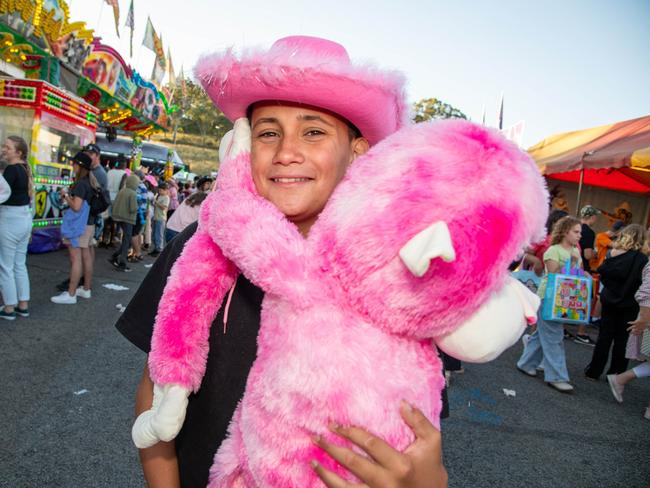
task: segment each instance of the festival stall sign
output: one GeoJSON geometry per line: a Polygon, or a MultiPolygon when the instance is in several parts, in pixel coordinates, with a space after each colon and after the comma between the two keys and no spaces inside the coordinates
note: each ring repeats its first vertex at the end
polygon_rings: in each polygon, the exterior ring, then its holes
{"type": "Polygon", "coordinates": [[[0,0],[0,23],[10,28],[13,33],[20,36],[43,52],[49,53],[75,71],[80,71],[86,58],[92,49],[93,31],[87,28],[84,22],[70,22],[69,15],[69,5],[63,0],[0,0]]]}
{"type": "Polygon", "coordinates": [[[77,94],[101,110],[101,121],[114,127],[146,137],[167,127],[167,115],[168,109],[165,98],[152,83],[142,79],[140,75],[126,64],[120,54],[112,48],[103,44],[97,38],[93,44],[93,49],[83,65],[84,77],[80,79],[77,94]]]}
{"type": "MultiPolygon", "coordinates": [[[[70,159],[80,148],[94,140],[100,112],[93,106],[46,82],[33,80],[0,78],[0,137],[4,140],[9,134],[21,135],[30,145],[29,162],[32,168],[36,186],[33,224],[35,228],[51,227],[60,224],[62,215],[62,204],[59,198],[58,190],[71,184],[72,167],[70,159]]],[[[46,233],[47,245],[60,241],[57,228],[55,232],[46,233]]]]}

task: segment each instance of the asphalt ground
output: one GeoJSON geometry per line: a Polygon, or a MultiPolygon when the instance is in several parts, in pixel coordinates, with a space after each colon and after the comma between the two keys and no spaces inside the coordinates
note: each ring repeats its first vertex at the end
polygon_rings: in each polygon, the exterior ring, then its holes
{"type": "MultiPolygon", "coordinates": [[[[0,400],[0,417],[4,441],[0,445],[0,487],[144,487],[136,450],[130,440],[134,393],[144,362],[144,354],[125,340],[113,326],[120,313],[116,305],[126,305],[147,271],[152,259],[132,265],[133,273],[117,273],[106,260],[110,252],[100,249],[97,254],[93,298],[74,305],[53,305],[48,299],[56,293],[55,285],[67,277],[68,261],[64,251],[28,257],[32,287],[31,318],[0,322],[0,367],[3,379],[0,400]],[[122,291],[106,289],[104,284],[115,284],[130,288],[122,291]]],[[[650,484],[649,442],[650,422],[641,416],[650,398],[650,380],[636,380],[625,389],[625,401],[621,406],[614,401],[605,381],[589,382],[581,375],[593,348],[566,341],[568,367],[577,391],[572,395],[561,394],[548,387],[541,378],[530,378],[517,371],[514,364],[523,347],[519,343],[489,365],[465,365],[465,373],[453,375],[449,395],[452,416],[443,422],[443,449],[451,487],[598,487],[647,488],[650,484]]]]}

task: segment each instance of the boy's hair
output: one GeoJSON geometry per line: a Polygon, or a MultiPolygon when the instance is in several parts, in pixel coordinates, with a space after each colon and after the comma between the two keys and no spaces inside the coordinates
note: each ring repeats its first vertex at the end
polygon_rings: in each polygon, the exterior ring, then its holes
{"type": "Polygon", "coordinates": [[[161,190],[167,190],[168,188],[168,184],[165,182],[160,182],[158,186],[158,189],[161,190]]]}
{"type": "Polygon", "coordinates": [[[631,250],[642,251],[646,242],[646,233],[644,228],[638,224],[630,224],[621,230],[618,238],[613,245],[614,248],[627,251],[631,250]]]}
{"type": "Polygon", "coordinates": [[[575,225],[581,225],[581,221],[575,217],[569,216],[565,216],[556,222],[553,228],[551,236],[551,245],[560,244],[564,238],[575,225]]]}

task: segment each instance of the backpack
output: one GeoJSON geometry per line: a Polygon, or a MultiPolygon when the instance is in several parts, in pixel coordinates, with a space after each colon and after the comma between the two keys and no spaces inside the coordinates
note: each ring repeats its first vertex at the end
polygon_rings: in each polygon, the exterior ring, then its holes
{"type": "Polygon", "coordinates": [[[111,203],[110,198],[109,192],[105,189],[99,187],[93,190],[93,194],[89,202],[90,206],[90,214],[94,216],[98,215],[108,209],[111,203]]]}

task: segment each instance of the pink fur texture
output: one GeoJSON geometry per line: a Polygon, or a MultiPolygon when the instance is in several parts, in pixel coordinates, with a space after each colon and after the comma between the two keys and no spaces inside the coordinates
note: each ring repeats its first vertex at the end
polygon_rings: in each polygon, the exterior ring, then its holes
{"type": "Polygon", "coordinates": [[[291,36],[277,41],[268,51],[254,50],[245,51],[239,58],[231,50],[210,55],[200,59],[195,70],[195,75],[215,104],[231,121],[246,116],[245,109],[253,103],[262,100],[290,101],[316,106],[330,110],[349,120],[353,120],[367,139],[374,144],[406,124],[408,120],[409,108],[404,91],[404,77],[399,72],[380,70],[369,64],[364,65],[352,64],[344,47],[332,41],[306,36],[291,36]]]}
{"type": "MultiPolygon", "coordinates": [[[[251,191],[247,152],[226,163],[221,184],[203,205],[201,235],[191,240],[168,285],[190,295],[199,276],[194,268],[186,268],[201,244],[206,246],[204,272],[219,283],[230,281],[228,260],[265,291],[257,358],[248,377],[246,391],[230,425],[229,436],[217,452],[210,476],[210,487],[306,487],[322,485],[308,465],[313,458],[350,480],[351,476],[319,450],[309,439],[314,432],[332,439],[326,427],[330,423],[362,425],[401,451],[414,439],[398,413],[401,398],[420,408],[437,428],[441,409],[442,367],[431,339],[456,329],[503,284],[508,264],[525,245],[542,235],[547,196],[543,181],[530,158],[495,132],[466,122],[420,124],[400,131],[356,160],[305,240],[275,207],[251,191]],[[419,279],[410,274],[397,256],[400,248],[416,233],[439,219],[447,222],[458,259],[448,264],[434,258],[427,273],[419,279]],[[218,244],[218,249],[207,245],[208,236],[218,244]],[[185,279],[186,284],[180,288],[176,281],[185,279]]],[[[172,308],[160,309],[158,321],[168,326],[154,332],[157,346],[174,354],[154,356],[153,363],[177,364],[167,376],[153,376],[162,369],[151,367],[154,381],[178,382],[175,375],[195,386],[200,368],[184,371],[194,361],[203,361],[208,338],[203,330],[200,340],[185,341],[184,335],[197,336],[184,321],[177,321],[182,330],[173,333],[167,314],[183,315],[178,300],[172,308]]],[[[213,317],[219,302],[192,302],[213,317]]]]}

